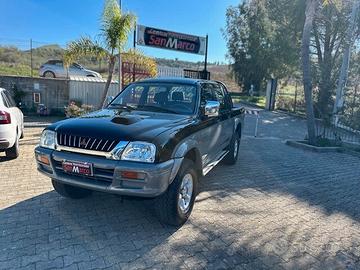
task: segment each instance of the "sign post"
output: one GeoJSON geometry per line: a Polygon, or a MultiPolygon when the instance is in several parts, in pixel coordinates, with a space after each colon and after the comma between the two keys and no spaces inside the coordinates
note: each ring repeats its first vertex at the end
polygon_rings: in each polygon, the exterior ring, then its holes
{"type": "Polygon", "coordinates": [[[205,72],[203,73],[207,74],[207,62],[208,46],[208,34],[206,35],[206,39],[205,43],[206,41],[205,50],[205,57],[204,70],[205,72]]]}

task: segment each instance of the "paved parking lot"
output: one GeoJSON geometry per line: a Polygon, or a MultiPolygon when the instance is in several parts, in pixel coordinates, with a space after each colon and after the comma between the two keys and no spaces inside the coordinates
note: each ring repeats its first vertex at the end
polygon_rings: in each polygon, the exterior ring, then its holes
{"type": "Polygon", "coordinates": [[[26,128],[26,136],[21,145],[21,155],[17,160],[6,161],[0,152],[0,269],[51,269],[55,268],[76,269],[198,269],[360,269],[360,158],[338,153],[312,153],[286,146],[282,140],[287,137],[303,138],[303,121],[280,114],[263,113],[258,139],[251,137],[255,117],[248,117],[246,135],[242,140],[240,160],[236,166],[219,166],[201,180],[201,190],[190,219],[182,228],[174,228],[161,225],[154,216],[151,201],[121,201],[118,197],[96,193],[90,198],[74,201],[63,199],[54,192],[48,179],[36,171],[33,156],[33,149],[41,128],[26,128]]]}

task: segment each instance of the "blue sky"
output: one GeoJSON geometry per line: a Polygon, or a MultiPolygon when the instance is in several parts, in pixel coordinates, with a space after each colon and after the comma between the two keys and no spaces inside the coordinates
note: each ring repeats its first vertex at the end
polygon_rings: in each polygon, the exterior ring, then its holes
{"type": "MultiPolygon", "coordinates": [[[[85,34],[94,36],[98,33],[100,17],[104,2],[104,0],[0,0],[1,13],[0,20],[0,44],[12,44],[27,48],[28,39],[32,38],[37,46],[47,43],[57,43],[64,46],[67,42],[85,34]]],[[[156,0],[122,0],[123,10],[132,12],[137,15],[139,24],[180,32],[204,36],[209,34],[209,61],[225,61],[226,44],[220,30],[225,24],[225,16],[226,8],[230,5],[237,5],[241,0],[186,0],[178,1],[156,0]]],[[[151,48],[141,48],[146,54],[156,57],[175,58],[193,61],[202,61],[203,57],[201,56],[151,48]]]]}

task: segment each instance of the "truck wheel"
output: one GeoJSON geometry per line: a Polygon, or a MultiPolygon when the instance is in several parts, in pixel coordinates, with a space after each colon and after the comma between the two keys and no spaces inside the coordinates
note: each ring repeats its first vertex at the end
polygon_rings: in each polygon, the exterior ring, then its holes
{"type": "Polygon", "coordinates": [[[62,196],[68,198],[75,199],[79,199],[87,197],[91,195],[92,191],[90,190],[85,189],[76,187],[61,183],[52,179],[52,184],[56,192],[62,196]]]}
{"type": "Polygon", "coordinates": [[[239,153],[240,139],[238,132],[236,132],[233,137],[229,146],[229,152],[224,159],[224,163],[228,165],[232,165],[236,164],[238,157],[239,153]]]}
{"type": "Polygon", "coordinates": [[[194,203],[197,193],[198,176],[195,170],[195,164],[191,161],[187,159],[184,159],[183,163],[177,175],[171,184],[166,192],[156,199],[157,200],[156,211],[159,217],[160,221],[166,224],[177,226],[181,225],[186,222],[190,215],[193,208],[194,203]]]}
{"type": "Polygon", "coordinates": [[[14,144],[11,148],[5,150],[6,156],[6,157],[10,159],[14,159],[18,157],[19,155],[19,139],[16,134],[16,140],[14,144]]]}

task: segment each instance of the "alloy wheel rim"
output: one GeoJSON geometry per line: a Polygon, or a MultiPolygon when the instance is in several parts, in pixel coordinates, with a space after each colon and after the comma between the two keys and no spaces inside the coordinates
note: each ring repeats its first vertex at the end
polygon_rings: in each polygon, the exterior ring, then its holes
{"type": "Polygon", "coordinates": [[[188,212],[190,208],[193,191],[193,179],[192,175],[188,173],[188,174],[185,175],[182,180],[179,192],[178,201],[178,206],[181,212],[184,214],[188,212]]]}

